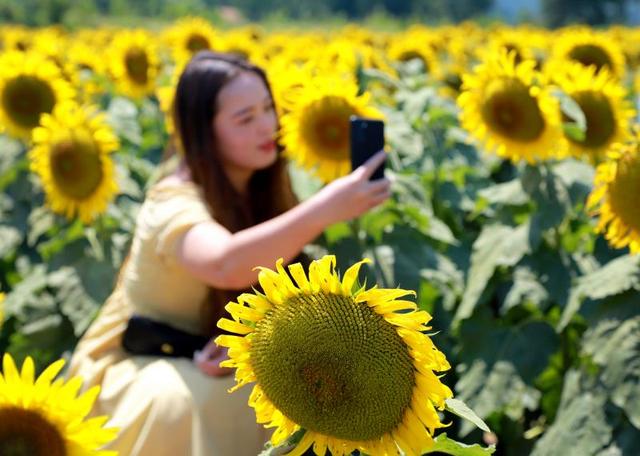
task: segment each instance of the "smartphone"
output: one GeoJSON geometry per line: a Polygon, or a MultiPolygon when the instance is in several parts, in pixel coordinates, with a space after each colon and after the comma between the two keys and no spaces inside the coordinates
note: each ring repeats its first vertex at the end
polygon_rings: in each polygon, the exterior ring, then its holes
{"type": "MultiPolygon", "coordinates": [[[[372,119],[355,116],[350,116],[350,145],[352,170],[354,170],[365,162],[373,155],[384,148],[385,141],[384,138],[384,121],[377,119],[372,119]]],[[[380,179],[384,177],[385,162],[383,162],[375,171],[370,180],[380,179]]]]}

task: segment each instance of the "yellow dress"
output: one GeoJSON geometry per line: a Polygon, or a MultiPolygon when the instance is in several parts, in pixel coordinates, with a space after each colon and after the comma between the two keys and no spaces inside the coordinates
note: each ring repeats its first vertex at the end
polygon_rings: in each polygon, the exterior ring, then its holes
{"type": "Polygon", "coordinates": [[[118,427],[120,431],[116,440],[105,449],[118,450],[121,456],[255,456],[260,452],[269,435],[256,424],[254,410],[247,405],[250,390],[247,386],[231,394],[226,391],[235,384],[233,376],[211,377],[201,373],[191,359],[129,355],[121,349],[121,337],[132,312],[162,321],[187,331],[198,333],[200,307],[207,294],[207,286],[187,273],[176,261],[176,239],[194,224],[211,219],[200,190],[194,183],[158,183],[148,191],[146,199],[139,211],[129,260],[123,269],[113,292],[106,302],[99,315],[78,344],[71,361],[68,376],[83,376],[86,388],[97,384],[103,387],[91,415],[107,415],[111,417],[108,426],[118,427]]]}

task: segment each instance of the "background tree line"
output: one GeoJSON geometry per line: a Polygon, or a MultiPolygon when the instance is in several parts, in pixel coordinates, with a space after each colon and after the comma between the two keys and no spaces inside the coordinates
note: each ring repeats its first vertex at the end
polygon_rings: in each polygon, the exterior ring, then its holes
{"type": "MultiPolygon", "coordinates": [[[[60,24],[75,26],[85,26],[92,21],[96,23],[105,18],[119,19],[152,18],[159,20],[171,20],[184,15],[199,15],[215,21],[219,18],[219,6],[236,7],[247,21],[258,21],[275,16],[285,19],[306,20],[341,18],[348,20],[361,20],[374,13],[380,13],[391,18],[419,20],[431,24],[455,22],[482,16],[490,18],[495,0],[273,0],[57,0],[0,0],[0,22],[9,22],[37,26],[60,24]]],[[[578,22],[596,25],[614,22],[625,23],[628,16],[628,9],[636,0],[533,0],[540,2],[541,11],[540,24],[553,27],[578,22]]],[[[523,4],[532,0],[516,0],[523,4]]]]}

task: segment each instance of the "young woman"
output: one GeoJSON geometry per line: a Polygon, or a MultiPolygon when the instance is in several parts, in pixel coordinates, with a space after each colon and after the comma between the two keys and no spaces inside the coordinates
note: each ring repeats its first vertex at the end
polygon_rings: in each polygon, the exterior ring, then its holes
{"type": "Polygon", "coordinates": [[[197,54],[186,67],[177,86],[173,113],[182,153],[178,168],[150,188],[140,210],[128,260],[124,263],[114,291],[94,323],[82,338],[72,359],[69,374],[83,376],[87,387],[98,384],[102,386],[93,414],[112,416],[109,425],[120,428],[119,437],[108,447],[127,456],[255,456],[269,436],[255,422],[254,412],[247,404],[250,387],[229,395],[226,391],[235,384],[229,370],[218,367],[226,357],[226,352],[210,342],[190,357],[175,356],[183,347],[172,345],[188,337],[209,340],[216,332],[215,325],[226,303],[257,282],[256,265],[273,266],[278,257],[290,262],[329,225],[356,217],[389,198],[389,182],[385,179],[371,182],[367,179],[386,156],[381,151],[360,168],[330,184],[305,202],[297,204],[288,179],[285,161],[275,140],[279,126],[272,94],[264,72],[246,61],[208,51],[197,54]],[[130,348],[164,338],[168,341],[158,348],[130,348]],[[131,323],[143,319],[143,330],[131,323]]]}

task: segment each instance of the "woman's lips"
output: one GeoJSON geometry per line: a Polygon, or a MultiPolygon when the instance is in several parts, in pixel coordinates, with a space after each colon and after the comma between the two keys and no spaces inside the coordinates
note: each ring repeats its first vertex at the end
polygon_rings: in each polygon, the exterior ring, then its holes
{"type": "Polygon", "coordinates": [[[272,140],[263,143],[258,146],[262,151],[267,152],[271,152],[275,150],[276,148],[276,142],[272,140]]]}

